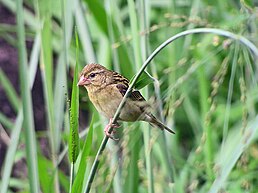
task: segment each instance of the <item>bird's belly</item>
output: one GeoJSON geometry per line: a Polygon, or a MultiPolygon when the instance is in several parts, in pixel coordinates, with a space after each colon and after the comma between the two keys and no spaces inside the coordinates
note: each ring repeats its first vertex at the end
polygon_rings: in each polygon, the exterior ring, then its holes
{"type": "Polygon", "coordinates": [[[114,115],[121,101],[122,100],[116,97],[117,96],[112,96],[112,94],[110,93],[104,93],[100,92],[97,94],[89,93],[89,95],[90,99],[99,113],[108,118],[112,118],[114,115]]]}
{"type": "Polygon", "coordinates": [[[119,117],[120,120],[128,122],[132,122],[142,119],[140,118],[142,113],[142,112],[140,108],[136,105],[130,101],[130,98],[129,101],[127,101],[121,112],[120,116],[119,117]]]}
{"type": "Polygon", "coordinates": [[[110,118],[114,117],[116,111],[121,101],[119,101],[114,99],[110,99],[106,101],[105,104],[100,107],[102,110],[102,114],[108,118],[110,118]]]}
{"type": "MultiPolygon", "coordinates": [[[[98,112],[104,116],[110,119],[111,118],[113,118],[119,105],[122,100],[122,96],[121,98],[117,98],[117,96],[108,95],[102,95],[100,92],[99,94],[94,96],[90,95],[89,94],[90,99],[93,103],[98,112]]],[[[132,122],[138,120],[141,114],[141,111],[139,107],[135,105],[128,99],[121,111],[120,115],[119,116],[119,120],[128,122],[132,122]]]]}

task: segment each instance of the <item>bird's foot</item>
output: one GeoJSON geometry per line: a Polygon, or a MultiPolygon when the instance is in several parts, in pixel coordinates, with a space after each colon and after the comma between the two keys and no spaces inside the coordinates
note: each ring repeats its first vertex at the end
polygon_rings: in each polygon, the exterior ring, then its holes
{"type": "Polygon", "coordinates": [[[106,135],[107,136],[112,139],[116,141],[120,140],[119,139],[114,137],[113,135],[117,132],[116,131],[115,129],[120,127],[121,126],[117,123],[112,124],[112,119],[110,119],[108,125],[106,125],[106,126],[104,130],[104,131],[106,135]],[[112,126],[113,129],[111,133],[109,133],[109,130],[112,126]]]}

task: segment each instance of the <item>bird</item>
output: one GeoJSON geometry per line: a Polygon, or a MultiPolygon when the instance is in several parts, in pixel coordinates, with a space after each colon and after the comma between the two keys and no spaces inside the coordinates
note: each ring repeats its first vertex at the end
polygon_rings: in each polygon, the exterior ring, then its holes
{"type": "MultiPolygon", "coordinates": [[[[89,98],[99,113],[109,119],[109,123],[107,125],[104,130],[105,134],[111,139],[116,140],[113,136],[115,132],[114,130],[110,134],[109,131],[110,127],[115,128],[120,127],[120,123],[116,122],[112,124],[112,121],[118,107],[124,96],[126,92],[129,87],[129,80],[120,74],[114,71],[110,70],[99,64],[92,63],[86,65],[82,70],[79,76],[79,80],[76,86],[82,86],[86,88],[89,98]]],[[[165,130],[173,134],[176,133],[165,125],[152,114],[149,107],[150,106],[139,91],[134,89],[129,96],[126,101],[124,106],[121,110],[121,112],[118,118],[118,121],[132,122],[139,121],[144,121],[155,127],[165,130]]]]}

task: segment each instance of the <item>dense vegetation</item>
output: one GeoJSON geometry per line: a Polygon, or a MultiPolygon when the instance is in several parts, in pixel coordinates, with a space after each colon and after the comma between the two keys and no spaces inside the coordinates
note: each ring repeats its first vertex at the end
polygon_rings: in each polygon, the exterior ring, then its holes
{"type": "Polygon", "coordinates": [[[0,37],[19,51],[17,71],[19,75],[19,85],[12,85],[8,73],[0,69],[1,90],[8,100],[9,105],[15,113],[15,121],[0,111],[1,134],[5,132],[10,141],[5,156],[5,161],[1,168],[1,193],[10,192],[85,192],[90,172],[94,159],[104,137],[103,130],[107,122],[95,109],[89,101],[86,90],[76,87],[77,77],[76,63],[79,71],[88,63],[99,63],[122,74],[130,79],[138,72],[144,62],[160,44],[178,33],[196,28],[215,28],[225,30],[238,35],[225,37],[214,33],[189,34],[174,41],[156,55],[146,70],[150,75],[144,74],[138,86],[146,86],[140,90],[144,96],[152,101],[153,111],[165,124],[177,131],[175,135],[153,128],[146,123],[125,123],[118,131],[119,142],[109,140],[99,159],[99,164],[91,188],[91,192],[141,192],[174,192],[178,193],[191,192],[256,192],[258,185],[258,130],[257,103],[258,97],[256,52],[249,49],[257,50],[250,42],[244,45],[237,39],[243,37],[258,45],[257,29],[258,4],[251,0],[219,0],[215,1],[207,0],[150,1],[116,0],[65,0],[24,0],[0,0],[0,4],[11,11],[16,18],[16,24],[0,24],[0,37]],[[46,127],[41,130],[35,127],[35,114],[32,103],[36,98],[32,94],[36,71],[40,71],[43,88],[46,127]],[[79,134],[77,132],[77,97],[79,97],[79,134]],[[21,167],[13,167],[22,160],[26,163],[21,167]],[[28,42],[33,42],[32,48],[28,48],[28,42]],[[80,140],[78,144],[76,135],[80,135],[80,140]]]}

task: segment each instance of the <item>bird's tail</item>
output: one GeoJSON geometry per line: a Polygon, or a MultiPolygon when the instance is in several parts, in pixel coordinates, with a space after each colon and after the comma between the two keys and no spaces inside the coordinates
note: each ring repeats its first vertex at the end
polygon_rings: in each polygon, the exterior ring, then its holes
{"type": "Polygon", "coordinates": [[[150,120],[148,121],[150,124],[155,126],[161,129],[161,130],[165,130],[164,129],[173,134],[174,134],[176,133],[161,122],[154,116],[153,115],[149,115],[150,120]]]}

